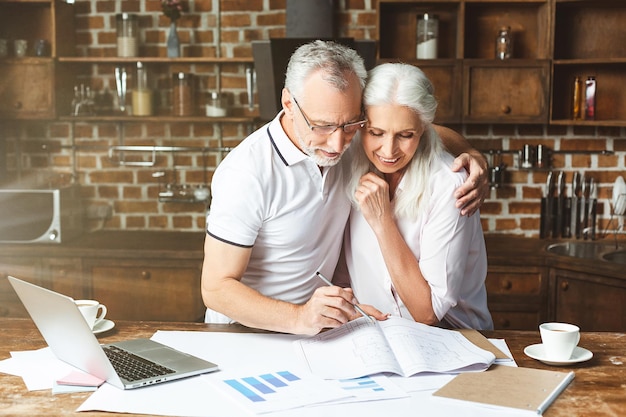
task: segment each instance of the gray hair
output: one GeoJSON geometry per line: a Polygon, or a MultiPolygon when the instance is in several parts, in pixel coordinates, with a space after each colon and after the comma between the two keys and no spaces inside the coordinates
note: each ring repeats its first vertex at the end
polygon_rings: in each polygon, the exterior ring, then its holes
{"type": "MultiPolygon", "coordinates": [[[[368,81],[364,91],[364,107],[380,105],[397,105],[410,108],[418,115],[423,124],[425,129],[415,154],[404,175],[402,192],[396,194],[395,215],[416,219],[421,209],[427,206],[428,194],[429,174],[433,160],[439,156],[443,150],[439,136],[432,127],[437,105],[432,83],[420,69],[412,65],[396,63],[389,63],[379,65],[370,71],[368,81]]],[[[376,171],[365,154],[359,137],[355,137],[350,148],[350,158],[345,159],[352,159],[347,189],[349,197],[355,206],[359,207],[354,196],[360,177],[369,171],[376,171]]]]}
{"type": "Polygon", "coordinates": [[[293,95],[300,96],[305,81],[314,70],[323,69],[327,75],[324,79],[340,91],[345,90],[348,86],[347,73],[355,74],[358,78],[362,89],[364,88],[367,75],[363,59],[357,52],[350,48],[332,41],[325,41],[317,40],[301,46],[293,53],[289,61],[286,72],[285,86],[293,95]]]}

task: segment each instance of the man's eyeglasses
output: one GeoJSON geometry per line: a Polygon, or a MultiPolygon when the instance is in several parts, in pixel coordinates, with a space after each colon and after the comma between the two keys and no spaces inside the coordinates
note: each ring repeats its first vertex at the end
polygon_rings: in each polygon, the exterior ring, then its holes
{"type": "Polygon", "coordinates": [[[293,100],[303,117],[305,122],[310,130],[314,133],[320,136],[328,136],[335,132],[336,130],[341,128],[344,132],[348,134],[352,134],[361,128],[365,126],[367,119],[359,120],[361,121],[347,123],[340,125],[323,125],[325,126],[312,125],[298,103],[295,97],[292,96],[293,100]]]}

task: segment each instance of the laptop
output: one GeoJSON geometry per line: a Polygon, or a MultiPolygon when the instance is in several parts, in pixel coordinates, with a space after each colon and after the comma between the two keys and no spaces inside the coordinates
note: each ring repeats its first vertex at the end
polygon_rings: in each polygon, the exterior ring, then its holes
{"type": "Polygon", "coordinates": [[[149,339],[135,339],[101,345],[83,317],[72,298],[19,279],[9,275],[8,279],[53,353],[61,360],[81,370],[99,378],[121,389],[131,389],[178,379],[218,370],[218,365],[179,351],[149,339]]]}

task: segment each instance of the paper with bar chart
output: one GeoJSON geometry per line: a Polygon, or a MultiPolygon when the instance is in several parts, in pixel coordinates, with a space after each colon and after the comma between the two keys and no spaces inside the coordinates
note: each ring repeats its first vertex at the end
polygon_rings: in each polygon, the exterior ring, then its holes
{"type": "Polygon", "coordinates": [[[355,379],[335,380],[326,380],[308,375],[300,376],[293,372],[285,370],[245,376],[225,373],[219,380],[213,379],[209,382],[228,396],[234,402],[253,413],[260,414],[318,405],[365,401],[407,397],[409,395],[399,388],[386,377],[367,377],[355,379]]]}

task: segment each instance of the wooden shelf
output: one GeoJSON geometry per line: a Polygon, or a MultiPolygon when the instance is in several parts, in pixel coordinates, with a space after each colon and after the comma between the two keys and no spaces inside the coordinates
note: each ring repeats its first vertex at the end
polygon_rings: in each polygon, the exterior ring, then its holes
{"type": "Polygon", "coordinates": [[[57,58],[60,63],[83,63],[87,64],[110,63],[134,63],[138,62],[153,63],[174,64],[178,63],[183,64],[192,64],[196,63],[203,64],[253,64],[254,62],[252,58],[229,58],[207,57],[182,57],[178,58],[156,57],[73,57],[66,56],[57,58]]]}
{"type": "Polygon", "coordinates": [[[174,116],[166,115],[144,116],[103,115],[102,116],[63,116],[59,118],[60,121],[73,122],[117,122],[124,123],[133,122],[137,123],[154,122],[181,123],[232,123],[236,124],[245,123],[255,123],[259,120],[254,117],[218,117],[196,116],[174,116]]]}

